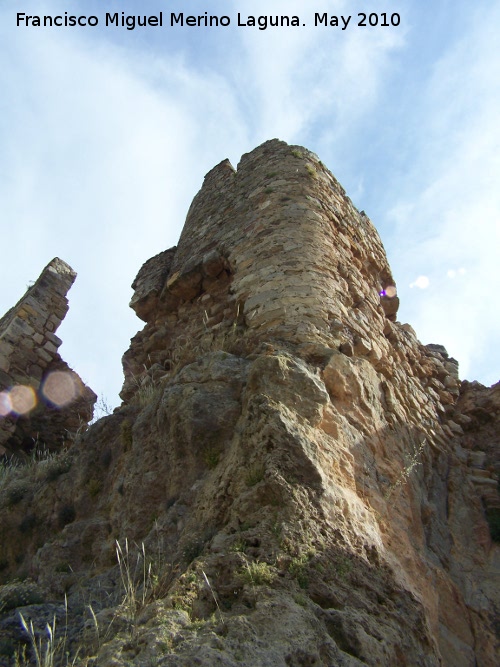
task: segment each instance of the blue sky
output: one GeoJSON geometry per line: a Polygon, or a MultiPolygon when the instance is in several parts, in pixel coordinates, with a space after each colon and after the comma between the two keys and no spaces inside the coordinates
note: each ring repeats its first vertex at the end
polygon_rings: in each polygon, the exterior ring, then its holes
{"type": "Polygon", "coordinates": [[[273,137],[308,146],[332,170],[359,210],[364,209],[378,229],[388,254],[401,298],[400,320],[412,324],[422,342],[441,342],[460,363],[461,377],[491,384],[500,379],[499,329],[500,167],[500,5],[495,0],[422,2],[418,0],[289,0],[285,1],[105,0],[39,1],[4,0],[0,8],[0,225],[2,247],[0,313],[11,307],[50,259],[59,255],[79,273],[70,295],[70,311],[58,334],[63,338],[62,355],[99,395],[115,406],[122,380],[121,356],[142,324],[130,309],[131,283],[144,260],[177,242],[189,204],[210,168],[227,156],[236,165],[242,153],[273,137]],[[106,11],[136,15],[170,13],[229,15],[233,24],[226,28],[104,28],[106,11]],[[94,29],[16,27],[16,13],[62,15],[98,15],[100,25],[94,29]],[[257,29],[236,26],[237,15],[298,15],[306,27],[257,29]],[[357,27],[357,15],[368,7],[371,13],[400,14],[399,27],[357,27]],[[312,25],[315,12],[354,17],[346,30],[312,25]]]}

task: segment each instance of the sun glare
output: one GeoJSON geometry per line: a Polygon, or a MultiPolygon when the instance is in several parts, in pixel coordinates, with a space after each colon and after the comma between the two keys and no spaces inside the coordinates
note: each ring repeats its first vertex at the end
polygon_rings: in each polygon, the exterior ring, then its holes
{"type": "Polygon", "coordinates": [[[70,373],[61,371],[54,371],[48,375],[43,384],[42,389],[43,396],[55,406],[61,407],[66,405],[76,398],[78,392],[78,388],[73,377],[70,373]]]}
{"type": "Polygon", "coordinates": [[[11,407],[10,411],[20,416],[27,414],[37,405],[37,399],[35,391],[32,387],[24,385],[16,385],[9,392],[8,397],[11,407]]]}

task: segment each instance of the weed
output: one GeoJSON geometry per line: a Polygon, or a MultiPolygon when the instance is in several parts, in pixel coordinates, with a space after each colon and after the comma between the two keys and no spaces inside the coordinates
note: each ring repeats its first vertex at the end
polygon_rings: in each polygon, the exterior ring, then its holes
{"type": "Polygon", "coordinates": [[[297,158],[302,158],[303,156],[303,152],[297,149],[293,149],[291,152],[292,155],[297,158]]]}
{"type": "Polygon", "coordinates": [[[7,503],[9,507],[15,506],[21,502],[27,493],[28,487],[24,484],[20,483],[10,488],[7,497],[7,503]]]}
{"type": "Polygon", "coordinates": [[[134,395],[132,402],[136,403],[142,408],[146,407],[155,401],[159,397],[162,392],[163,388],[161,385],[155,385],[152,380],[148,380],[140,385],[138,389],[134,395]]]}
{"type": "Polygon", "coordinates": [[[46,628],[47,639],[43,642],[40,636],[37,640],[32,621],[27,622],[21,612],[20,615],[21,624],[28,636],[32,646],[37,667],[53,667],[55,663],[55,659],[58,651],[58,643],[56,643],[56,617],[53,618],[52,624],[47,623],[46,628]]]}
{"type": "MultiPolygon", "coordinates": [[[[78,658],[78,651],[71,661],[69,655],[67,648],[67,629],[68,607],[67,600],[65,597],[66,625],[63,635],[59,638],[56,635],[56,616],[53,617],[52,623],[47,623],[45,627],[46,638],[44,639],[36,634],[32,620],[27,621],[20,612],[19,615],[21,624],[28,637],[31,644],[36,667],[53,667],[64,664],[68,667],[76,665],[78,658]]],[[[32,663],[26,659],[26,651],[24,647],[15,657],[15,667],[27,667],[32,663]]]]}
{"type": "Polygon", "coordinates": [[[294,600],[299,606],[306,607],[308,598],[302,594],[298,593],[293,595],[294,600]]]}
{"type": "Polygon", "coordinates": [[[204,545],[203,540],[197,538],[187,543],[183,550],[183,555],[185,560],[190,563],[201,555],[203,551],[204,545]]]}
{"type": "Polygon", "coordinates": [[[281,534],[283,529],[283,524],[278,520],[280,519],[276,518],[271,528],[271,530],[273,534],[276,538],[279,538],[281,534]]]}
{"type": "Polygon", "coordinates": [[[122,605],[131,621],[135,620],[138,611],[144,607],[152,583],[151,570],[151,563],[147,564],[144,542],[138,550],[135,561],[129,549],[128,539],[125,539],[125,544],[123,549],[117,539],[115,543],[116,551],[116,555],[119,567],[121,579],[124,590],[124,597],[122,605]]]}
{"type": "Polygon", "coordinates": [[[339,578],[345,579],[352,570],[353,566],[351,560],[345,555],[340,555],[335,558],[332,564],[334,570],[339,578]]]}
{"type": "Polygon", "coordinates": [[[307,588],[308,584],[307,568],[308,566],[309,558],[307,554],[302,554],[301,556],[295,557],[290,562],[288,570],[291,576],[296,579],[300,587],[304,589],[307,588]]]}
{"type": "Polygon", "coordinates": [[[92,420],[89,424],[92,425],[104,417],[112,414],[113,410],[105,397],[102,395],[100,395],[94,406],[94,412],[92,420]]]}
{"type": "Polygon", "coordinates": [[[19,466],[18,462],[12,457],[4,457],[0,462],[0,488],[2,488],[16,472],[19,466]]]}
{"type": "Polygon", "coordinates": [[[275,191],[274,190],[272,187],[266,187],[265,189],[265,193],[267,194],[271,194],[275,191]]]}
{"type": "Polygon", "coordinates": [[[244,582],[255,586],[260,585],[271,584],[274,580],[275,574],[268,563],[264,562],[254,562],[250,563],[246,562],[240,573],[240,577],[244,582]]]}
{"type": "Polygon", "coordinates": [[[54,481],[60,477],[61,475],[66,473],[70,470],[72,463],[71,459],[67,452],[60,452],[58,456],[51,460],[47,462],[46,466],[45,475],[45,479],[48,483],[54,481]]]}
{"type": "Polygon", "coordinates": [[[244,539],[240,538],[229,547],[229,551],[235,553],[244,553],[247,545],[244,539]]]}
{"type": "Polygon", "coordinates": [[[204,451],[203,458],[204,462],[209,469],[213,469],[218,465],[220,457],[220,452],[217,448],[209,447],[204,451]]]}
{"type": "Polygon", "coordinates": [[[245,482],[248,487],[254,486],[264,479],[265,469],[264,464],[256,464],[251,468],[249,469],[245,477],[245,482]]]}
{"type": "Polygon", "coordinates": [[[317,178],[317,173],[315,168],[310,164],[306,164],[306,170],[308,174],[311,178],[317,178]]]}
{"type": "Polygon", "coordinates": [[[394,483],[390,485],[389,489],[385,494],[385,500],[388,501],[396,489],[403,485],[409,478],[414,468],[422,463],[418,459],[426,444],[427,440],[424,438],[418,447],[416,447],[407,464],[402,470],[394,483]]]}
{"type": "Polygon", "coordinates": [[[88,481],[87,487],[89,494],[93,499],[95,497],[100,493],[101,489],[101,485],[100,481],[95,479],[92,479],[88,481]]]}

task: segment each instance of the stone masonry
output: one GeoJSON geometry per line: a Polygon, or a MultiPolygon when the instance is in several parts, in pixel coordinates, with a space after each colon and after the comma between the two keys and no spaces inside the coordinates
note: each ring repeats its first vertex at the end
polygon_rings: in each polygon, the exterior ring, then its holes
{"type": "MultiPolygon", "coordinates": [[[[190,208],[178,246],[160,252],[144,264],[134,281],[131,305],[144,324],[124,356],[123,403],[76,438],[71,449],[32,465],[5,466],[0,488],[0,667],[12,666],[16,647],[29,641],[19,621],[19,608],[42,638],[52,618],[67,629],[67,661],[110,667],[213,665],[235,667],[320,665],[326,667],[497,667],[500,644],[500,519],[499,472],[500,383],[491,388],[459,379],[458,364],[441,345],[422,345],[411,326],[397,321],[398,296],[381,241],[367,215],[358,212],[330,172],[309,150],[273,139],[243,156],[236,171],[226,160],[210,171],[190,208]],[[130,563],[135,592],[130,597],[123,575],[130,563]]],[[[1,322],[2,382],[0,409],[17,404],[16,387],[39,400],[31,412],[0,417],[8,453],[32,447],[36,440],[55,446],[75,427],[68,420],[83,414],[72,403],[62,410],[54,405],[51,380],[64,365],[53,348],[55,326],[67,310],[65,295],[75,277],[71,269],[56,259],[21,301],[1,322]]],[[[86,389],[87,409],[96,398],[86,389]]]]}
{"type": "Polygon", "coordinates": [[[96,396],[67,365],[58,354],[58,349],[62,342],[55,333],[68,311],[68,301],[66,296],[76,277],[76,273],[62,260],[55,258],[45,267],[37,281],[27,291],[20,301],[0,319],[0,455],[10,454],[31,449],[35,443],[49,449],[60,447],[82,423],[87,423],[92,417],[96,396]],[[70,389],[71,397],[61,398],[62,405],[54,405],[54,394],[43,390],[50,374],[55,372],[70,389]],[[21,406],[14,405],[16,395],[21,406]],[[52,401],[46,397],[52,396],[52,401]]]}
{"type": "Polygon", "coordinates": [[[178,245],[149,260],[140,271],[133,285],[135,291],[131,305],[148,326],[134,339],[132,348],[124,357],[125,382],[122,397],[130,397],[146,370],[168,365],[172,349],[179,345],[179,335],[191,341],[201,339],[207,332],[228,331],[237,324],[243,324],[247,336],[263,339],[275,338],[305,345],[312,343],[342,349],[348,354],[361,354],[376,362],[387,355],[389,344],[385,336],[391,329],[390,321],[395,319],[398,302],[390,269],[378,233],[366,215],[357,211],[338,182],[312,152],[272,139],[243,157],[236,171],[226,159],[207,174],[202,188],[193,201],[178,245]]]}

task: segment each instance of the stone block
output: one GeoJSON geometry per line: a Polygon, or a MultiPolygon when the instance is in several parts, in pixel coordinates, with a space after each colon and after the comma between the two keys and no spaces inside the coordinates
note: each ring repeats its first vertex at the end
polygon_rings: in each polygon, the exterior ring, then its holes
{"type": "Polygon", "coordinates": [[[48,341],[44,343],[43,348],[45,351],[52,355],[56,355],[58,347],[52,342],[48,340],[48,341]]]}
{"type": "Polygon", "coordinates": [[[46,337],[47,341],[51,342],[56,348],[56,349],[62,344],[62,340],[57,336],[50,332],[46,332],[46,337]]]}
{"type": "Polygon", "coordinates": [[[203,272],[206,276],[215,278],[221,273],[225,266],[225,261],[224,259],[217,250],[212,250],[205,255],[204,256],[202,262],[202,268],[203,272]]]}
{"type": "Polygon", "coordinates": [[[356,337],[354,341],[354,352],[356,355],[365,356],[369,354],[372,348],[371,342],[367,339],[362,337],[356,337]]]}
{"type": "Polygon", "coordinates": [[[197,269],[186,273],[177,272],[170,277],[167,281],[166,288],[173,295],[185,301],[189,301],[195,298],[200,292],[202,281],[202,274],[197,269]]]}
{"type": "Polygon", "coordinates": [[[42,366],[45,368],[49,363],[53,361],[54,355],[49,353],[46,349],[42,348],[37,349],[37,354],[42,363],[42,366]]]}
{"type": "Polygon", "coordinates": [[[0,356],[9,357],[12,353],[14,349],[14,348],[11,344],[6,341],[2,340],[0,340],[0,356]]]}

